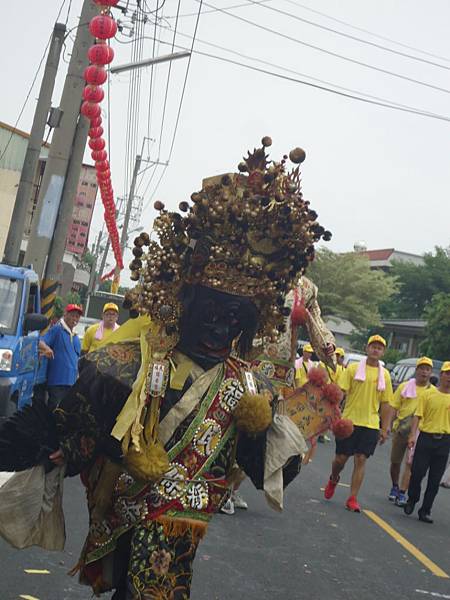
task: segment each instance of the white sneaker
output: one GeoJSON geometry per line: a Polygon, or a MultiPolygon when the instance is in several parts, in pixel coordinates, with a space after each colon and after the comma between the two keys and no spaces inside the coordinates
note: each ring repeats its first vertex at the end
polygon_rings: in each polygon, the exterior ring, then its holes
{"type": "Polygon", "coordinates": [[[223,504],[223,505],[220,510],[223,513],[229,515],[233,515],[235,511],[235,506],[233,501],[231,497],[223,504]]]}
{"type": "Polygon", "coordinates": [[[231,497],[234,504],[234,507],[240,509],[244,509],[244,510],[248,509],[248,505],[247,503],[240,494],[237,491],[232,493],[232,497],[231,497]]]}

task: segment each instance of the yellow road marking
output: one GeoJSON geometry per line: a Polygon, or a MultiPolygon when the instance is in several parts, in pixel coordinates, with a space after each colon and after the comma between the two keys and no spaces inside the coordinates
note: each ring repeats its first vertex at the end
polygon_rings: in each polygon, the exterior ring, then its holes
{"type": "MultiPolygon", "coordinates": [[[[350,488],[350,484],[340,483],[338,483],[338,486],[349,488],[350,488]]],[[[320,490],[323,491],[326,489],[323,487],[321,487],[320,490]]]]}
{"type": "Polygon", "coordinates": [[[28,574],[50,574],[50,571],[46,569],[24,569],[24,572],[28,574]]]}
{"type": "Polygon", "coordinates": [[[450,578],[448,574],[444,572],[441,568],[432,561],[417,548],[407,540],[387,523],[376,514],[374,512],[367,510],[362,511],[386,532],[396,541],[399,543],[436,576],[444,578],[450,578]]]}
{"type": "Polygon", "coordinates": [[[33,596],[27,595],[21,595],[18,597],[24,600],[38,600],[40,599],[33,596]]]}

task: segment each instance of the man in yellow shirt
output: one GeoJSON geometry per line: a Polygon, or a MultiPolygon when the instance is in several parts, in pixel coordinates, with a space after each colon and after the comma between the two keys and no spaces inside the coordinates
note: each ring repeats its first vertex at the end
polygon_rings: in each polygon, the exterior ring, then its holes
{"type": "Polygon", "coordinates": [[[326,499],[332,498],[340,478],[340,474],[350,456],[354,456],[354,466],[352,475],[350,495],[346,502],[346,509],[357,513],[361,511],[357,496],[363,482],[366,460],[373,454],[378,443],[383,443],[387,438],[391,412],[389,405],[393,395],[390,375],[380,362],[386,347],[386,342],[380,335],[374,335],[369,338],[367,345],[367,357],[359,363],[354,363],[347,367],[339,383],[340,387],[346,392],[346,398],[343,418],[349,419],[353,422],[354,430],[350,437],[336,440],[336,454],[332,466],[332,471],[324,493],[326,499]],[[380,428],[380,411],[381,413],[381,431],[380,428]]]}
{"type": "Polygon", "coordinates": [[[330,383],[335,383],[339,385],[340,378],[341,378],[345,370],[344,362],[345,356],[345,352],[343,348],[338,347],[335,351],[336,359],[336,370],[334,371],[330,368],[322,361],[320,363],[320,367],[324,368],[327,372],[329,379],[330,383]]]}
{"type": "Polygon", "coordinates": [[[307,382],[308,378],[308,372],[311,368],[315,366],[315,363],[311,360],[314,350],[311,344],[309,342],[303,346],[302,353],[302,357],[295,361],[295,381],[296,387],[301,387],[307,382]]]}
{"type": "Polygon", "coordinates": [[[430,380],[432,373],[433,361],[426,356],[417,359],[415,376],[407,381],[401,383],[395,393],[391,404],[395,420],[392,429],[393,433],[390,470],[392,485],[388,498],[398,506],[404,506],[407,500],[406,491],[409,485],[411,470],[410,463],[405,462],[401,483],[399,487],[401,465],[407,449],[412,420],[420,397],[431,387],[430,380]]]}
{"type": "Polygon", "coordinates": [[[419,501],[421,492],[421,484],[428,470],[428,479],[422,505],[418,512],[419,520],[432,524],[431,511],[434,500],[438,492],[441,479],[446,467],[450,450],[450,361],[445,361],[442,367],[440,377],[439,387],[427,390],[420,398],[415,413],[408,442],[410,448],[415,447],[410,484],[408,490],[408,499],[403,511],[409,516],[414,510],[415,504],[419,501]],[[416,442],[416,433],[419,428],[420,432],[416,442]]]}
{"type": "Polygon", "coordinates": [[[82,345],[82,352],[85,353],[90,352],[97,349],[101,342],[111,336],[113,332],[119,328],[117,322],[119,315],[119,309],[116,303],[110,302],[105,304],[103,308],[102,321],[91,326],[87,329],[84,335],[82,345]]]}

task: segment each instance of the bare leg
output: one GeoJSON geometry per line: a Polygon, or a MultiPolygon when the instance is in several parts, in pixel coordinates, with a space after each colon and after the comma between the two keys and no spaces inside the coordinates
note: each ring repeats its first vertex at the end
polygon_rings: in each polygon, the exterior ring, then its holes
{"type": "MultiPolygon", "coordinates": [[[[392,463],[391,461],[390,470],[390,474],[393,486],[399,484],[400,475],[401,463],[392,463]]],[[[400,489],[408,489],[403,487],[400,489]]]]}
{"type": "Polygon", "coordinates": [[[354,467],[352,475],[351,486],[351,495],[356,497],[358,494],[362,484],[364,478],[365,470],[365,466],[367,458],[364,454],[354,454],[354,467]]]}
{"type": "Polygon", "coordinates": [[[346,463],[349,458],[349,456],[341,454],[339,455],[335,455],[335,458],[332,464],[332,470],[331,477],[332,481],[336,482],[338,479],[341,472],[345,466],[346,463]]]}
{"type": "Polygon", "coordinates": [[[411,466],[409,463],[405,463],[401,481],[400,489],[403,491],[409,490],[408,489],[411,476],[411,466]]]}

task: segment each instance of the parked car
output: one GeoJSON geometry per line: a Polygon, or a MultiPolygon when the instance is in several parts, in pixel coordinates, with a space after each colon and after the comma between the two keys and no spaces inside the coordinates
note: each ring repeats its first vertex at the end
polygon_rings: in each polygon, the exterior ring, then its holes
{"type": "Polygon", "coordinates": [[[351,353],[346,353],[344,359],[344,366],[347,367],[352,363],[356,362],[360,362],[362,359],[366,358],[366,355],[357,353],[355,353],[349,352],[351,353]]]}
{"type": "MultiPolygon", "coordinates": [[[[391,371],[391,377],[394,390],[403,382],[409,379],[414,376],[415,371],[416,367],[417,358],[407,358],[409,359],[404,359],[397,362],[391,371]]],[[[433,360],[433,371],[432,375],[437,377],[439,380],[440,370],[442,365],[442,361],[433,360]]]]}

